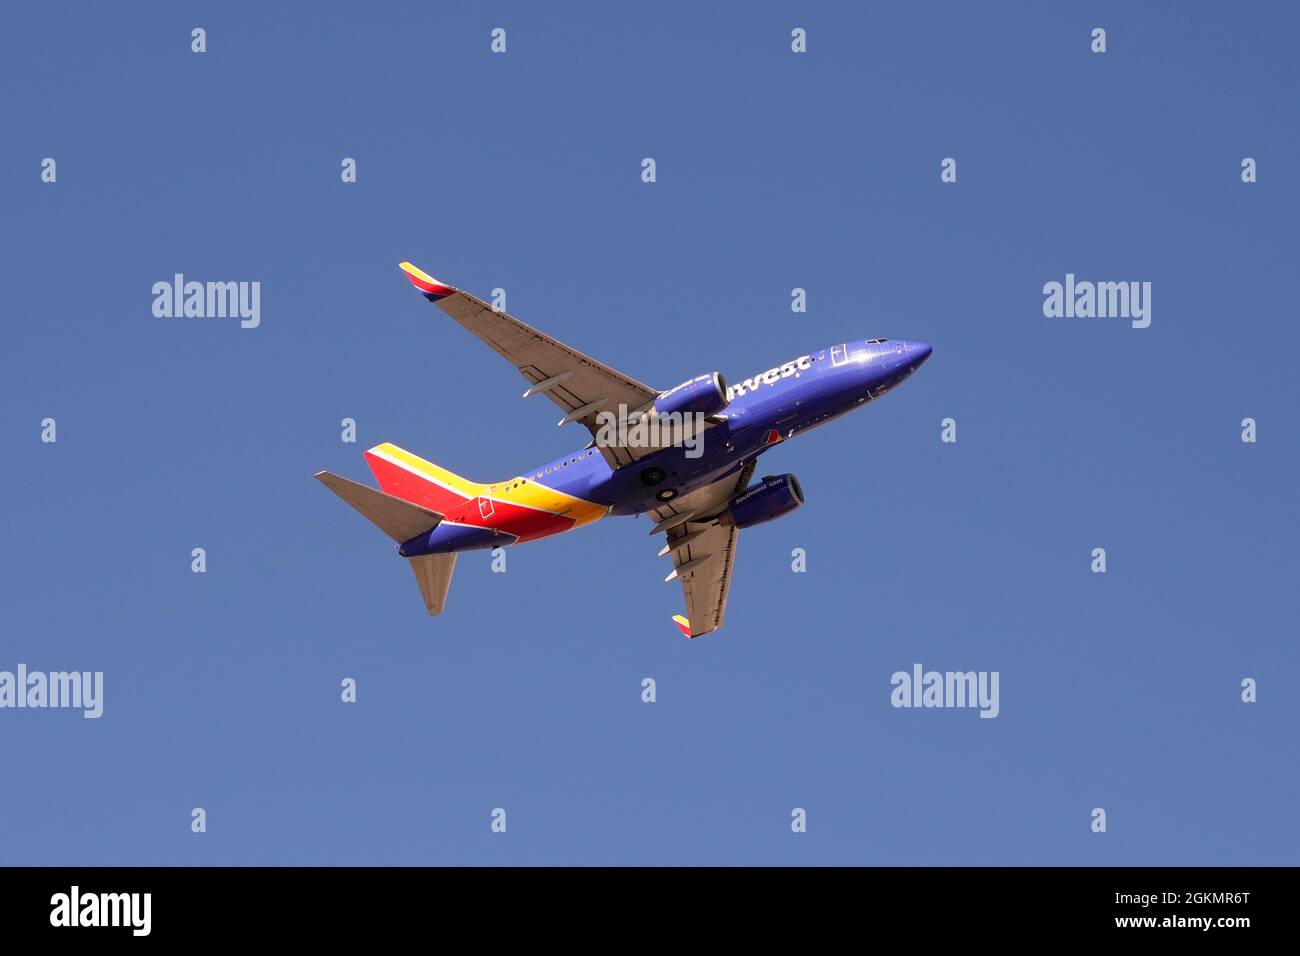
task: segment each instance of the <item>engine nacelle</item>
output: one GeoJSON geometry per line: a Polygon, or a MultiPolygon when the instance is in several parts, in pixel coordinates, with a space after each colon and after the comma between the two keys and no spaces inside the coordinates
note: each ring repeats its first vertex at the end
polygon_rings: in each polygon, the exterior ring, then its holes
{"type": "Polygon", "coordinates": [[[773,520],[786,514],[805,503],[802,488],[793,473],[763,479],[760,484],[748,488],[733,500],[727,511],[729,521],[738,528],[746,528],[773,520]]]}
{"type": "Polygon", "coordinates": [[[707,416],[720,412],[729,404],[727,383],[719,372],[705,374],[687,381],[660,395],[655,403],[655,410],[662,415],[679,414],[683,415],[700,414],[707,416]]]}

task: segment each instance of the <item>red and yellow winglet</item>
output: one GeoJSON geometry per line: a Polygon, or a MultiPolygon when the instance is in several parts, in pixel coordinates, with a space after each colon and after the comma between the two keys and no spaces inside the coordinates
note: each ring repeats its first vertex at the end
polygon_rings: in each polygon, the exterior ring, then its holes
{"type": "Polygon", "coordinates": [[[686,616],[678,614],[671,618],[677,626],[687,638],[698,638],[713,633],[718,629],[716,626],[699,632],[694,632],[689,620],[686,616]]]}
{"type": "Polygon", "coordinates": [[[399,265],[413,285],[431,302],[447,297],[456,293],[458,290],[437,280],[409,262],[403,262],[399,265]]]}

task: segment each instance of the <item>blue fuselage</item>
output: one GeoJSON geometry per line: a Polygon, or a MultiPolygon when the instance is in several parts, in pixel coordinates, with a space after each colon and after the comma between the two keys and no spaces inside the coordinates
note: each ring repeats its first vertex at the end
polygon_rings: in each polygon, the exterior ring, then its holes
{"type": "Polygon", "coordinates": [[[699,457],[688,457],[686,448],[676,447],[654,453],[629,466],[612,471],[599,454],[581,461],[586,467],[564,484],[565,492],[609,505],[611,514],[637,514],[664,504],[658,496],[664,489],[675,489],[680,496],[739,469],[745,461],[756,457],[775,444],[830,421],[882,395],[911,375],[930,354],[929,345],[892,340],[872,340],[846,343],[812,352],[743,380],[731,379],[733,398],[722,413],[726,421],[703,432],[699,457]],[[647,487],[641,478],[646,468],[661,468],[667,477],[659,486],[647,487]]]}
{"type": "MultiPolygon", "coordinates": [[[[736,471],[770,447],[834,419],[882,395],[912,374],[930,356],[930,345],[904,341],[876,339],[846,343],[808,353],[742,380],[733,380],[728,390],[731,400],[695,442],[664,448],[617,469],[611,467],[594,444],[499,484],[506,489],[532,483],[578,500],[593,510],[587,520],[557,523],[556,529],[522,537],[526,541],[587,523],[601,514],[632,515],[651,510],[736,471]]],[[[488,519],[470,509],[473,525],[449,518],[421,540],[406,543],[404,554],[474,550],[507,545],[521,539],[505,523],[488,519]]],[[[492,505],[504,517],[503,501],[492,505]]]]}

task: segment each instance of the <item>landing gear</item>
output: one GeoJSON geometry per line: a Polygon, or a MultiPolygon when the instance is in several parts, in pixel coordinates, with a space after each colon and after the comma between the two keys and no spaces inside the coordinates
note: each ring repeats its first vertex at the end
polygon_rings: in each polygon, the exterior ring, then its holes
{"type": "Polygon", "coordinates": [[[641,472],[641,479],[644,484],[648,486],[654,486],[663,482],[666,476],[664,471],[660,468],[656,467],[648,467],[641,472]]]}

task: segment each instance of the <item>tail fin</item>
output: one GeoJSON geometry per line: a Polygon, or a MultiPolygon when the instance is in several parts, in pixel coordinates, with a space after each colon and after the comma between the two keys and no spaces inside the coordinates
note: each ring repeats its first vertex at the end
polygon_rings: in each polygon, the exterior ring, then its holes
{"type": "MultiPolygon", "coordinates": [[[[443,520],[440,513],[323,470],[314,476],[322,483],[399,544],[430,531],[443,520]]],[[[453,553],[418,556],[408,559],[418,583],[428,612],[431,616],[439,614],[444,608],[457,556],[453,553]]]]}
{"type": "Polygon", "coordinates": [[[315,475],[317,479],[399,544],[431,530],[441,522],[442,514],[322,470],[315,475]]]}
{"type": "Polygon", "coordinates": [[[384,443],[368,450],[365,457],[381,488],[390,495],[418,505],[442,515],[448,514],[467,501],[480,495],[485,486],[468,480],[425,460],[390,443],[384,443]]]}
{"type": "Polygon", "coordinates": [[[424,555],[408,559],[415,575],[430,616],[435,616],[443,610],[458,555],[454,553],[424,555]]]}

